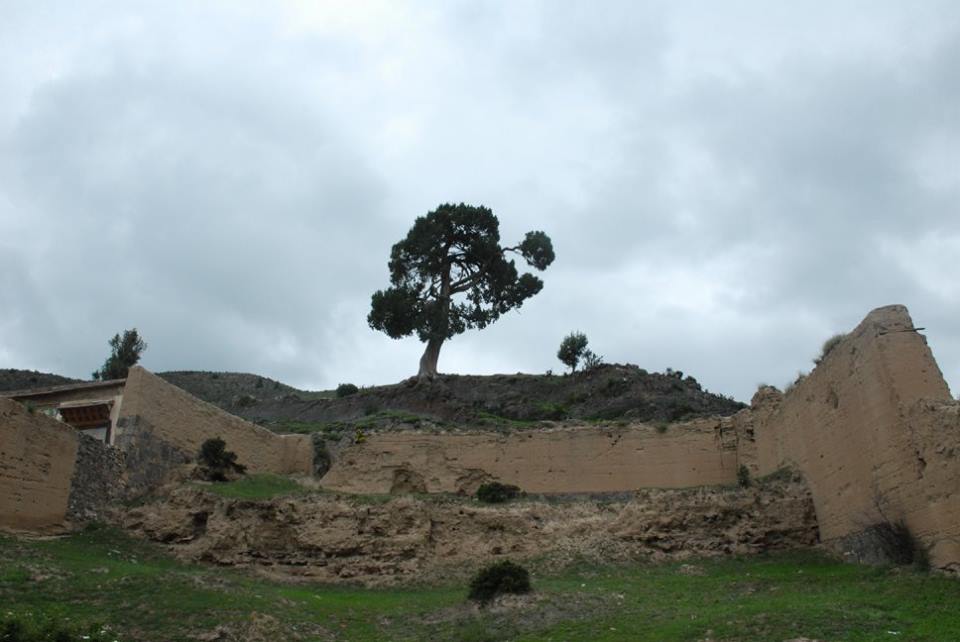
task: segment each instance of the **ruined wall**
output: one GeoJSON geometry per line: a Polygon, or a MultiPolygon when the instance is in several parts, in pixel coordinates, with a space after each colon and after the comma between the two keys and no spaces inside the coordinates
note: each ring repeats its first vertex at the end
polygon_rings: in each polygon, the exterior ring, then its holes
{"type": "MultiPolygon", "coordinates": [[[[313,450],[309,436],[301,435],[281,436],[234,416],[183,391],[136,365],[130,370],[124,391],[115,444],[128,455],[128,462],[140,461],[158,466],[154,472],[162,472],[164,464],[173,467],[193,458],[205,440],[218,437],[224,439],[229,450],[237,453],[239,462],[247,467],[250,473],[309,474],[312,468],[313,450]]],[[[136,476],[135,466],[130,465],[131,473],[136,476]]],[[[143,480],[145,485],[159,480],[143,480]]]]}
{"type": "Polygon", "coordinates": [[[768,388],[757,392],[752,408],[733,419],[742,434],[741,459],[761,475],[788,464],[802,471],[811,489],[823,540],[839,540],[881,519],[904,519],[911,530],[931,547],[932,562],[940,566],[960,565],[960,421],[957,407],[923,336],[913,330],[913,322],[904,306],[889,306],[875,310],[820,362],[814,371],[784,396],[768,388]]]}
{"type": "Polygon", "coordinates": [[[723,429],[719,420],[699,420],[685,424],[673,424],[662,434],[644,423],[620,427],[585,426],[516,431],[508,434],[485,432],[433,434],[411,432],[372,434],[363,442],[340,450],[330,471],[321,479],[324,488],[362,493],[412,492],[474,492],[483,481],[494,480],[518,485],[525,491],[539,493],[604,492],[654,487],[672,488],[734,483],[737,463],[735,433],[723,429]]]}
{"type": "Polygon", "coordinates": [[[41,530],[65,525],[71,483],[77,452],[78,436],[73,429],[38,412],[31,413],[23,406],[11,400],[0,398],[0,527],[18,530],[41,530]]]}

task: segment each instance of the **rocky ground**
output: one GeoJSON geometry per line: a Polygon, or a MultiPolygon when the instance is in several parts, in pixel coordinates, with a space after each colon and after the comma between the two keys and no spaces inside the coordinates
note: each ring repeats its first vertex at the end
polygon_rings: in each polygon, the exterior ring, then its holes
{"type": "Polygon", "coordinates": [[[644,490],[623,498],[529,498],[498,506],[482,505],[468,498],[441,496],[400,496],[377,499],[317,492],[257,500],[223,498],[195,484],[177,487],[165,498],[130,510],[121,518],[124,527],[148,539],[164,543],[184,560],[251,567],[282,577],[376,585],[435,579],[453,572],[461,573],[498,559],[549,559],[552,565],[578,561],[613,562],[641,559],[684,559],[692,557],[751,553],[814,546],[818,537],[813,504],[806,486],[797,478],[785,475],[746,488],[720,487],[674,490],[644,490]]]}

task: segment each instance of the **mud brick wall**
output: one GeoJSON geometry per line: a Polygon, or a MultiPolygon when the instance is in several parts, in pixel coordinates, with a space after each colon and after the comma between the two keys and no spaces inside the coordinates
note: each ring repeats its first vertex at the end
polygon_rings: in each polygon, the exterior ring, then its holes
{"type": "Polygon", "coordinates": [[[882,519],[902,520],[931,550],[932,561],[939,566],[960,568],[960,414],[924,337],[913,330],[913,321],[904,306],[889,306],[872,311],[811,373],[785,396],[770,388],[759,390],[751,408],[734,418],[745,438],[740,452],[743,459],[761,475],[792,464],[803,473],[810,486],[823,540],[841,540],[882,519]]]}
{"type": "Polygon", "coordinates": [[[664,434],[643,423],[613,428],[586,425],[575,427],[518,431],[506,435],[488,432],[434,434],[424,433],[385,433],[369,435],[365,441],[339,450],[333,467],[322,479],[323,486],[335,490],[365,493],[408,492],[454,492],[473,493],[482,482],[492,480],[518,485],[525,491],[539,493],[605,492],[657,487],[668,488],[735,483],[737,466],[736,441],[733,429],[724,430],[719,420],[710,419],[671,425],[664,434]]]}
{"type": "Polygon", "coordinates": [[[78,436],[73,429],[38,412],[31,413],[23,405],[8,399],[0,398],[0,528],[16,530],[37,530],[56,529],[65,526],[71,484],[78,448],[78,436]]]}
{"type": "MultiPolygon", "coordinates": [[[[150,445],[149,451],[163,456],[159,459],[153,458],[154,465],[163,466],[167,451],[180,454],[173,457],[177,465],[194,457],[205,440],[218,437],[224,439],[229,450],[237,453],[239,462],[247,467],[249,473],[308,474],[312,471],[313,449],[309,435],[278,435],[200,400],[140,367],[130,369],[125,388],[118,423],[116,445],[126,452],[134,448],[142,450],[145,443],[150,445]],[[151,436],[142,435],[147,430],[151,436]]],[[[146,464],[151,458],[140,457],[146,464]]]]}

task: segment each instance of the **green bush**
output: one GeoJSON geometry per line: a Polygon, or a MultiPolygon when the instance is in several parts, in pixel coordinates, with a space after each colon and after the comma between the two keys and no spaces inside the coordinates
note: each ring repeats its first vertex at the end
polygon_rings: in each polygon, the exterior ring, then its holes
{"type": "Polygon", "coordinates": [[[565,406],[558,403],[544,402],[537,405],[536,419],[559,420],[566,419],[569,415],[569,409],[565,406]]]}
{"type": "Polygon", "coordinates": [[[223,439],[218,437],[204,441],[198,454],[198,462],[200,463],[202,476],[211,481],[228,481],[228,476],[232,474],[242,475],[247,468],[237,462],[237,455],[231,451],[226,450],[226,445],[223,439]]]}
{"type": "Polygon", "coordinates": [[[476,492],[476,496],[479,501],[486,503],[504,503],[516,498],[521,494],[521,490],[518,486],[505,484],[498,482],[489,482],[481,485],[476,492]]]}
{"type": "Polygon", "coordinates": [[[336,397],[341,398],[349,396],[356,394],[359,390],[357,386],[351,383],[342,383],[337,386],[336,391],[336,397]]]}
{"type": "Polygon", "coordinates": [[[500,594],[525,594],[531,591],[529,572],[523,567],[508,560],[504,560],[484,568],[475,575],[470,584],[469,599],[486,604],[500,594]]]}
{"type": "Polygon", "coordinates": [[[737,482],[739,486],[745,488],[751,486],[751,477],[749,469],[744,465],[740,465],[737,472],[737,482]]]}

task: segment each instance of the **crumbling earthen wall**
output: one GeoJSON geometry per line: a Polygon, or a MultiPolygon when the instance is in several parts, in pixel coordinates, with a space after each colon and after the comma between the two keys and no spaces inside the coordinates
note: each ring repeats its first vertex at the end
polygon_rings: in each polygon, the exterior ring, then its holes
{"type": "Polygon", "coordinates": [[[889,306],[872,311],[862,323],[824,357],[820,364],[785,396],[772,389],[762,389],[754,398],[753,407],[735,417],[743,443],[740,448],[741,460],[762,475],[789,464],[803,472],[811,489],[823,540],[839,540],[883,519],[904,521],[931,549],[932,561],[939,566],[960,565],[960,422],[958,408],[922,335],[914,331],[912,319],[904,306],[889,306]]]}
{"type": "Polygon", "coordinates": [[[17,530],[40,530],[64,526],[78,446],[78,436],[72,428],[38,412],[29,412],[23,405],[8,399],[0,398],[0,527],[17,530]]]}
{"type": "Polygon", "coordinates": [[[723,429],[719,420],[710,419],[672,425],[662,434],[652,426],[637,424],[620,427],[579,426],[516,431],[506,434],[483,432],[434,434],[424,433],[385,433],[369,435],[364,442],[340,450],[330,471],[321,480],[325,488],[360,493],[417,492],[474,492],[483,481],[494,480],[517,485],[527,492],[541,493],[604,492],[656,487],[671,488],[734,483],[737,463],[735,433],[723,429]]]}
{"type": "MultiPolygon", "coordinates": [[[[151,443],[150,452],[158,456],[172,450],[184,456],[173,463],[178,465],[186,458],[194,457],[205,440],[220,437],[226,442],[227,448],[237,454],[239,463],[245,465],[250,473],[308,474],[312,471],[313,448],[309,437],[304,435],[281,436],[241,419],[196,398],[136,365],[128,373],[117,430],[116,445],[126,451],[151,443]]],[[[161,469],[165,461],[154,461],[161,469]]]]}

